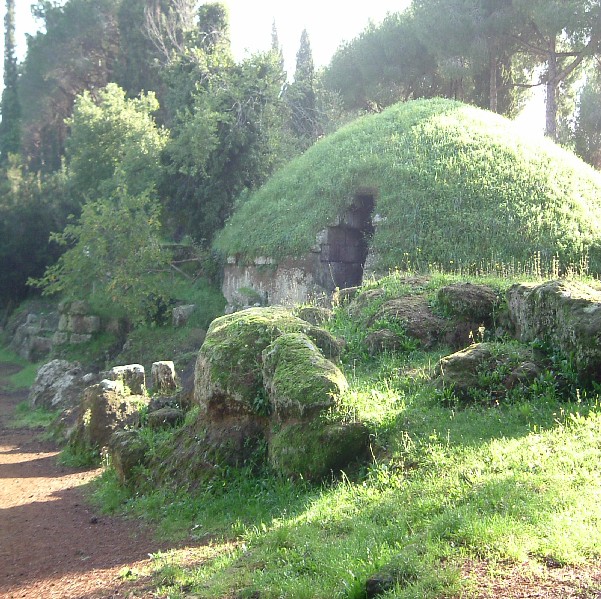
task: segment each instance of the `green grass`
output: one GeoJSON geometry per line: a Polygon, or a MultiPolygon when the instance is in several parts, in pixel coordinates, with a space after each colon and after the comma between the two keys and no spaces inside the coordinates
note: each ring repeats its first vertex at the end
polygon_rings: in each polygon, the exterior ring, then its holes
{"type": "Polygon", "coordinates": [[[445,271],[461,268],[472,273],[509,267],[513,273],[525,272],[544,264],[561,264],[561,269],[601,272],[601,175],[573,155],[548,141],[528,139],[512,122],[497,115],[448,100],[438,99],[397,104],[378,114],[362,117],[328,136],[276,173],[269,182],[239,205],[229,223],[218,236],[216,246],[223,254],[252,258],[258,256],[295,256],[307,253],[314,244],[317,233],[334,222],[350,206],[360,189],[376,194],[375,213],[380,217],[372,242],[380,271],[401,267],[424,271],[434,266],[445,271]]]}
{"type": "Polygon", "coordinates": [[[52,424],[61,410],[51,410],[42,407],[32,408],[28,401],[19,403],[16,407],[14,413],[9,423],[9,428],[22,429],[26,428],[33,429],[46,428],[52,424]]]}
{"type": "MultiPolygon", "coordinates": [[[[424,599],[456,596],[470,587],[460,574],[463,562],[486,560],[490,567],[529,563],[533,569],[547,562],[578,565],[601,556],[601,479],[598,466],[601,456],[601,396],[598,389],[571,388],[560,394],[543,380],[522,396],[513,394],[504,400],[475,404],[443,402],[430,381],[433,368],[444,351],[426,352],[408,347],[405,352],[369,357],[351,353],[343,354],[343,366],[351,387],[343,397],[344,411],[368,424],[371,434],[371,461],[318,485],[278,477],[267,469],[228,469],[189,493],[174,485],[123,490],[109,469],[97,486],[96,497],[108,511],[120,511],[151,520],[165,538],[190,539],[200,544],[196,550],[175,550],[154,555],[156,593],[172,598],[198,595],[207,598],[260,596],[264,598],[362,598],[367,578],[384,568],[394,572],[398,584],[385,597],[424,599]]],[[[330,326],[349,337],[360,334],[340,313],[330,326]]],[[[169,446],[173,433],[161,431],[150,444],[160,451],[169,446]]],[[[381,284],[391,293],[409,292],[400,279],[392,277],[381,284]]],[[[427,294],[451,280],[447,274],[424,283],[427,294]]],[[[493,283],[504,288],[510,282],[493,279],[493,283]]]]}
{"type": "MultiPolygon", "coordinates": [[[[458,565],[466,558],[497,562],[553,559],[563,564],[577,564],[601,553],[598,523],[601,516],[601,481],[597,466],[601,455],[601,412],[597,395],[584,404],[549,402],[545,398],[487,409],[475,407],[458,410],[441,407],[423,385],[410,375],[369,381],[358,376],[352,398],[357,415],[369,422],[374,432],[374,459],[367,468],[319,487],[279,479],[264,473],[259,477],[242,472],[225,477],[222,482],[193,496],[166,489],[129,499],[129,510],[158,522],[164,534],[210,540],[214,555],[193,568],[185,567],[185,558],[177,553],[157,558],[157,578],[168,597],[179,597],[181,588],[197,590],[204,597],[223,597],[243,589],[260,592],[262,597],[361,597],[366,579],[389,562],[404,570],[399,588],[389,596],[418,598],[447,596],[459,588],[458,565]]],[[[427,369],[427,356],[419,355],[403,364],[424,374],[427,369]]]]}
{"type": "Polygon", "coordinates": [[[0,363],[4,363],[16,365],[20,367],[19,371],[7,377],[5,384],[5,388],[10,391],[25,389],[29,388],[35,380],[40,364],[31,363],[21,357],[6,346],[0,345],[0,363]]]}

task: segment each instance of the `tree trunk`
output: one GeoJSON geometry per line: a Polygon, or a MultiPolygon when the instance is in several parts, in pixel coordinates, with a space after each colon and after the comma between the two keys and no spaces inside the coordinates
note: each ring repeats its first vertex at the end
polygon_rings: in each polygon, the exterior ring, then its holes
{"type": "Polygon", "coordinates": [[[498,82],[497,75],[498,65],[493,51],[491,51],[490,58],[489,69],[490,67],[490,79],[489,102],[489,107],[492,112],[498,112],[498,82]]]}
{"type": "Polygon", "coordinates": [[[556,139],[557,127],[557,103],[558,69],[556,47],[556,41],[554,37],[550,42],[549,46],[548,61],[548,70],[546,88],[546,124],[545,135],[554,140],[556,139]]]}

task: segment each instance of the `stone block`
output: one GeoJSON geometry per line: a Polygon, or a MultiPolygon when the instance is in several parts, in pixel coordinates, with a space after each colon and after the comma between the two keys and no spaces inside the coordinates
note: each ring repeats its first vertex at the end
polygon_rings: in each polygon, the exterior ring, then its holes
{"type": "Polygon", "coordinates": [[[172,361],[160,361],[152,364],[151,371],[152,388],[154,393],[168,393],[174,391],[177,387],[177,379],[174,364],[172,361]]]}
{"type": "Polygon", "coordinates": [[[181,327],[186,325],[191,315],[195,311],[196,305],[192,304],[188,304],[190,305],[177,306],[173,308],[172,323],[174,327],[181,327]]]}
{"type": "Polygon", "coordinates": [[[134,395],[146,395],[146,387],[145,370],[143,366],[139,364],[131,364],[127,365],[114,367],[107,372],[102,373],[105,378],[112,381],[120,381],[128,393],[134,395]]]}

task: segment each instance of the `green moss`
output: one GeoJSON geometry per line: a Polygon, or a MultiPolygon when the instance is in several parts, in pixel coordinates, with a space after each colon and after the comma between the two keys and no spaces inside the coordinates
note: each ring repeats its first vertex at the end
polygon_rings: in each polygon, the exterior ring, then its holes
{"type": "Polygon", "coordinates": [[[330,361],[325,358],[311,340],[304,333],[289,333],[281,336],[263,351],[263,373],[264,383],[277,416],[283,419],[307,417],[335,404],[337,398],[348,386],[346,379],[340,370],[330,361]]]}
{"type": "Polygon", "coordinates": [[[309,480],[319,480],[340,469],[347,466],[355,459],[361,456],[367,445],[369,435],[365,425],[358,423],[349,424],[331,423],[319,420],[315,420],[310,423],[296,423],[282,427],[271,437],[269,445],[269,459],[272,466],[283,475],[303,478],[309,480]]]}
{"type": "Polygon", "coordinates": [[[335,224],[336,217],[348,209],[360,189],[377,189],[375,212],[379,217],[373,241],[381,269],[400,267],[422,270],[434,264],[446,271],[502,263],[529,263],[535,253],[546,262],[557,256],[561,264],[577,263],[588,254],[591,272],[601,273],[601,175],[573,155],[548,141],[526,137],[512,122],[497,115],[453,101],[438,99],[396,104],[381,113],[361,118],[312,146],[306,153],[293,161],[242,204],[217,239],[216,246],[221,252],[248,258],[263,255],[278,257],[302,255],[310,250],[320,229],[335,224]]]}
{"type": "Polygon", "coordinates": [[[289,310],[277,307],[270,308],[252,308],[218,318],[210,326],[204,343],[200,352],[200,361],[207,365],[212,383],[218,385],[224,392],[250,407],[252,412],[259,401],[263,389],[262,374],[262,355],[264,350],[283,334],[303,332],[329,355],[336,345],[334,338],[328,333],[292,315],[289,310]]]}

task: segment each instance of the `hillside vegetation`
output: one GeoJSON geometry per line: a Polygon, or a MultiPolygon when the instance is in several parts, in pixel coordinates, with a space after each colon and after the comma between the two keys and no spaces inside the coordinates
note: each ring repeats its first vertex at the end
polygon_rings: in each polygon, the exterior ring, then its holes
{"type": "Polygon", "coordinates": [[[437,99],[397,104],[380,113],[360,118],[312,146],[305,154],[292,161],[260,189],[242,202],[215,242],[218,249],[227,255],[239,254],[248,258],[259,256],[295,256],[309,251],[318,232],[331,224],[351,205],[357,193],[364,190],[375,192],[377,223],[373,241],[381,269],[408,265],[422,270],[432,263],[445,270],[455,270],[458,266],[475,269],[484,264],[528,262],[535,253],[549,262],[555,257],[564,265],[589,260],[591,272],[601,272],[601,175],[570,153],[547,140],[526,138],[514,123],[498,115],[449,100],[437,99]]]}
{"type": "MultiPolygon", "coordinates": [[[[361,288],[354,304],[336,306],[326,328],[345,340],[341,366],[350,386],[340,399],[348,418],[364,422],[370,431],[370,459],[333,474],[321,483],[283,477],[261,462],[261,449],[240,468],[221,466],[210,477],[181,463],[168,482],[153,469],[140,467],[135,483],[128,488],[120,487],[112,469],[105,472],[95,495],[105,508],[151,519],[168,538],[184,538],[193,546],[153,555],[153,585],[158,595],[172,598],[277,597],[362,599],[376,596],[419,599],[447,597],[518,596],[510,594],[486,594],[496,583],[519,576],[533,592],[552,587],[551,596],[568,596],[571,574],[577,572],[579,596],[592,597],[601,583],[586,573],[593,572],[601,551],[598,523],[601,517],[599,463],[601,458],[599,388],[581,386],[570,359],[549,353],[546,369],[531,381],[510,390],[503,389],[504,366],[479,374],[480,389],[465,401],[437,387],[432,377],[439,358],[451,351],[443,346],[426,350],[411,339],[397,350],[372,355],[366,350],[364,322],[385,299],[422,295],[442,315],[437,290],[461,279],[445,274],[408,279],[397,273],[361,288]]],[[[198,417],[198,407],[191,410],[180,428],[158,431],[141,429],[153,461],[168,462],[178,440],[198,417]]],[[[494,350],[511,356],[525,347],[515,341],[498,339],[494,350]]],[[[511,281],[491,278],[471,281],[486,284],[502,298],[511,281]]],[[[201,464],[205,455],[198,445],[189,459],[201,464]]],[[[474,332],[488,338],[490,332],[474,332]]]]}

